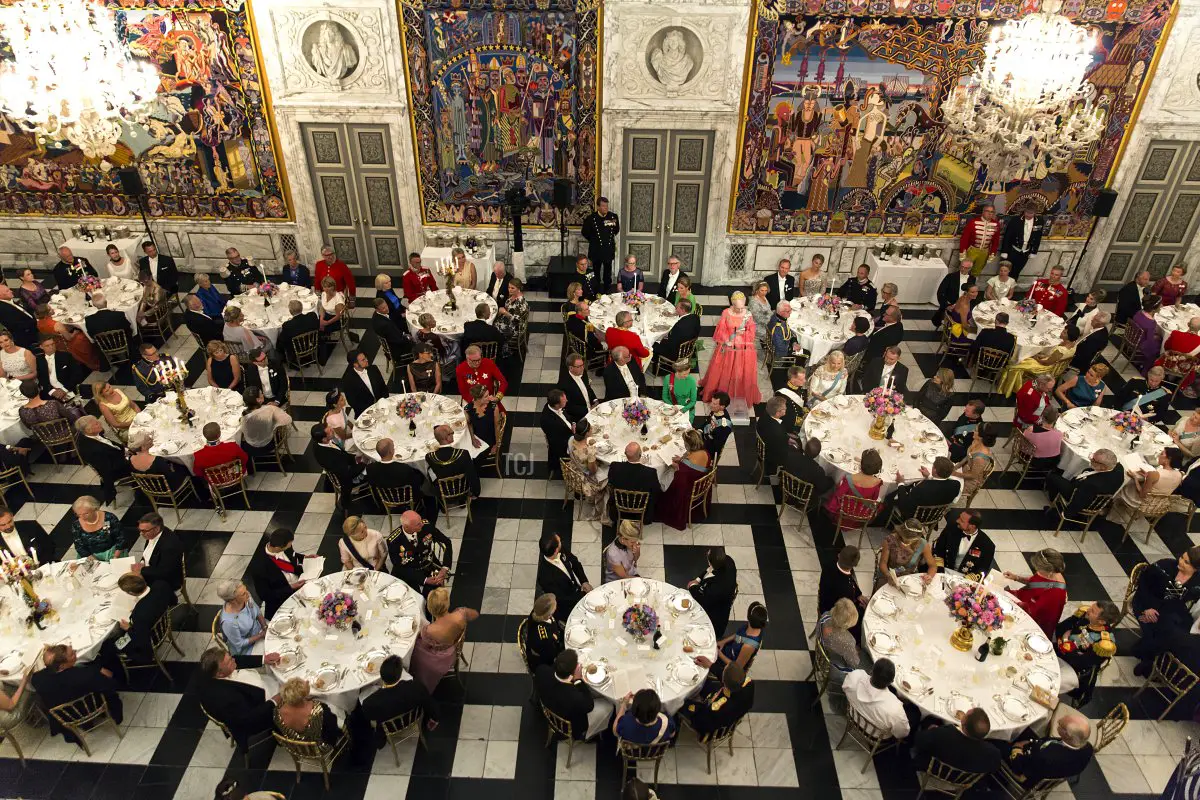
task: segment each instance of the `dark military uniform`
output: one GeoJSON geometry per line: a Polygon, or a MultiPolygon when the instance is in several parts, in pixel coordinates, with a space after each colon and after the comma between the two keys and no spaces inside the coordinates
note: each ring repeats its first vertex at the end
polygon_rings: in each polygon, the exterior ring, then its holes
{"type": "Polygon", "coordinates": [[[803,404],[806,393],[805,388],[793,386],[789,380],[786,385],[776,391],[776,396],[782,397],[786,401],[787,410],[782,420],[783,427],[791,436],[798,435],[800,426],[808,412],[803,404]],[[799,398],[801,402],[797,402],[795,398],[799,398]],[[790,390],[785,393],[784,389],[790,390]]]}
{"type": "Polygon", "coordinates": [[[774,355],[773,367],[770,376],[773,389],[777,391],[787,383],[788,377],[788,370],[793,363],[792,356],[796,340],[795,335],[787,321],[777,314],[773,314],[768,323],[768,335],[774,355]]]}
{"type": "Polygon", "coordinates": [[[1055,646],[1057,654],[1080,675],[1100,665],[1105,660],[1114,656],[1116,652],[1115,641],[1108,625],[1102,622],[1090,624],[1086,616],[1087,606],[1080,608],[1071,616],[1061,621],[1055,629],[1055,646]]]}
{"type": "Polygon", "coordinates": [[[244,258],[237,264],[226,263],[222,269],[229,272],[224,281],[230,296],[238,294],[254,284],[260,284],[265,282],[265,278],[260,270],[244,258]]]}
{"type": "MultiPolygon", "coordinates": [[[[579,273],[576,268],[575,279],[580,284],[582,291],[582,297],[590,302],[594,302],[600,294],[599,284],[594,270],[590,264],[584,273],[579,273]]],[[[569,301],[574,298],[568,298],[569,301]]]]}
{"type": "Polygon", "coordinates": [[[710,414],[709,420],[703,429],[702,433],[706,449],[711,456],[716,457],[721,453],[726,441],[732,432],[732,423],[727,413],[723,413],[719,415],[710,414]]]}
{"type": "Polygon", "coordinates": [[[423,527],[415,541],[411,540],[402,527],[396,529],[388,538],[387,546],[393,569],[393,574],[407,583],[415,590],[427,594],[437,587],[423,582],[429,577],[444,567],[449,570],[452,566],[452,544],[448,538],[427,521],[423,521],[423,527]],[[433,546],[436,542],[442,551],[440,555],[435,554],[433,546]]]}
{"type": "Polygon", "coordinates": [[[166,393],[167,387],[163,385],[153,371],[160,362],[151,362],[142,357],[133,365],[133,374],[135,383],[146,403],[152,403],[162,398],[166,393]]]}
{"type": "Polygon", "coordinates": [[[582,227],[581,235],[588,243],[588,257],[594,267],[601,272],[606,290],[612,283],[613,262],[616,254],[616,238],[620,231],[619,215],[610,210],[604,215],[594,212],[588,216],[582,227]]]}
{"type": "Polygon", "coordinates": [[[696,698],[689,702],[681,712],[701,741],[721,729],[733,725],[752,708],[754,696],[754,687],[751,678],[747,675],[740,690],[728,695],[722,687],[707,697],[696,698]]]}
{"type": "Polygon", "coordinates": [[[525,628],[525,649],[528,669],[533,672],[541,665],[553,666],[554,658],[565,649],[563,625],[554,618],[546,621],[539,621],[530,616],[527,620],[525,628]]]}
{"type": "Polygon", "coordinates": [[[860,283],[855,275],[847,280],[837,290],[836,294],[851,304],[861,306],[869,311],[874,311],[877,299],[877,290],[869,279],[864,283],[860,283]]]}

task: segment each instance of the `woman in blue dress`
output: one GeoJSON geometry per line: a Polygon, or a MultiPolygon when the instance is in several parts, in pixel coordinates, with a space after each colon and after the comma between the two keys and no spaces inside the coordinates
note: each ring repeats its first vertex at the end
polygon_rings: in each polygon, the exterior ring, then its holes
{"type": "Polygon", "coordinates": [[[637,268],[636,257],[629,255],[626,259],[622,269],[617,276],[617,283],[619,292],[628,292],[636,289],[640,291],[644,291],[644,285],[645,281],[643,272],[637,268]]]}
{"type": "Polygon", "coordinates": [[[1106,385],[1103,379],[1109,373],[1109,368],[1106,364],[1098,363],[1091,365],[1083,375],[1076,375],[1063,381],[1058,387],[1055,393],[1066,409],[1099,405],[1106,390],[1106,385]]]}
{"type": "Polygon", "coordinates": [[[710,669],[710,677],[719,680],[725,666],[730,663],[736,663],[748,673],[757,654],[761,647],[762,639],[768,620],[767,609],[762,603],[755,601],[747,608],[747,621],[739,626],[734,634],[718,641],[718,660],[714,662],[702,655],[695,659],[697,664],[710,669]]]}
{"type": "Polygon", "coordinates": [[[199,273],[196,277],[196,295],[201,301],[205,315],[219,320],[227,300],[212,284],[209,274],[199,273]]]}

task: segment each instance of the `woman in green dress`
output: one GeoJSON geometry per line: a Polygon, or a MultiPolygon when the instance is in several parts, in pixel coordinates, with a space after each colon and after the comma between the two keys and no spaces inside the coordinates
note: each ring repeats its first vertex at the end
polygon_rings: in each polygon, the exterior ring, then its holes
{"type": "Polygon", "coordinates": [[[690,419],[694,422],[694,407],[697,400],[698,392],[696,378],[690,374],[690,360],[683,359],[676,362],[673,366],[673,372],[663,384],[662,400],[666,403],[681,406],[689,413],[690,419]]]}

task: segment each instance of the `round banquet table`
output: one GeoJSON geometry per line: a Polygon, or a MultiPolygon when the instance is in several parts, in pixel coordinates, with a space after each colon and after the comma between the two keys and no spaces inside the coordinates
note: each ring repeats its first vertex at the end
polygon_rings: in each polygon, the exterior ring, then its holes
{"type": "Polygon", "coordinates": [[[67,561],[45,564],[38,568],[33,586],[39,597],[49,601],[55,614],[44,622],[45,630],[24,623],[29,611],[12,587],[0,586],[0,681],[18,682],[23,670],[37,661],[43,646],[66,642],[76,649],[80,663],[96,658],[102,643],[114,629],[118,621],[129,616],[134,600],[117,589],[117,580],[131,568],[134,558],[122,557],[107,563],[94,560],[67,561]],[[73,575],[69,570],[72,564],[78,565],[73,575]]]}
{"type": "MultiPolygon", "coordinates": [[[[142,285],[136,281],[128,279],[110,277],[102,279],[103,291],[108,309],[123,312],[129,320],[133,334],[138,332],[137,313],[144,291],[142,285]]],[[[83,321],[98,310],[87,301],[83,292],[77,288],[71,288],[58,292],[48,300],[53,320],[57,322],[75,327],[82,331],[91,339],[83,321]]]]}
{"type": "Polygon", "coordinates": [[[973,310],[972,315],[979,329],[994,327],[996,314],[1004,310],[1009,316],[1008,331],[1016,337],[1016,349],[1010,363],[1016,363],[1060,342],[1065,321],[1056,314],[1043,310],[1037,316],[1036,325],[1030,322],[1030,315],[1018,310],[1014,301],[1003,300],[982,302],[973,310]]]}
{"type": "Polygon", "coordinates": [[[281,683],[296,677],[308,679],[314,695],[344,712],[352,711],[362,691],[379,682],[379,666],[388,655],[399,655],[408,668],[419,630],[425,624],[422,596],[404,582],[386,572],[357,569],[330,574],[310,580],[281,605],[268,626],[264,642],[264,652],[281,654],[281,661],[269,669],[281,683]],[[351,595],[358,607],[356,620],[361,624],[361,636],[356,638],[351,628],[341,629],[329,625],[318,619],[318,608],[323,598],[335,590],[351,595]]]}
{"type": "MultiPolygon", "coordinates": [[[[816,297],[806,297],[791,301],[792,313],[788,319],[789,327],[795,332],[801,348],[810,353],[809,361],[814,364],[822,360],[830,351],[843,345],[853,334],[851,326],[855,317],[861,317],[867,320],[870,326],[871,317],[867,311],[852,311],[847,307],[842,309],[834,320],[816,308],[816,297]]],[[[761,335],[766,336],[767,332],[762,330],[761,335]]],[[[868,335],[872,329],[868,327],[868,335]]]]}
{"type": "Polygon", "coordinates": [[[659,296],[646,294],[647,302],[639,307],[629,305],[621,301],[625,293],[614,293],[600,296],[591,306],[589,321],[595,326],[598,336],[603,340],[605,331],[610,327],[616,327],[616,315],[622,311],[629,311],[633,316],[632,330],[638,334],[643,344],[648,348],[667,335],[677,318],[674,307],[659,296]]]}
{"type": "Polygon", "coordinates": [[[1129,450],[1132,437],[1118,430],[1111,421],[1117,411],[1100,407],[1084,407],[1067,410],[1060,415],[1056,428],[1064,434],[1062,452],[1059,465],[1067,479],[1072,479],[1089,467],[1091,455],[1097,450],[1106,448],[1114,452],[1125,469],[1127,478],[1131,472],[1141,469],[1148,471],[1156,469],[1157,459],[1163,448],[1175,446],[1169,434],[1145,421],[1137,450],[1129,450]]]}
{"type": "Polygon", "coordinates": [[[858,471],[861,453],[868,448],[878,449],[884,465],[879,476],[883,481],[879,497],[883,497],[896,488],[895,474],[899,471],[907,482],[921,479],[920,467],[931,469],[935,457],[949,457],[949,448],[945,437],[937,425],[911,406],[894,419],[895,428],[893,442],[903,447],[890,447],[888,441],[871,439],[867,432],[873,419],[862,403],[863,395],[842,395],[818,404],[806,418],[801,428],[805,439],[815,436],[823,441],[819,461],[826,472],[838,483],[842,477],[858,471]]]}
{"type": "Polygon", "coordinates": [[[1163,344],[1172,332],[1187,330],[1190,319],[1194,317],[1200,316],[1200,305],[1184,303],[1177,306],[1171,305],[1162,307],[1155,315],[1155,320],[1159,328],[1163,344]]]}
{"type": "Polygon", "coordinates": [[[626,400],[620,399],[599,403],[585,416],[592,430],[588,442],[597,448],[598,473],[596,477],[598,481],[607,480],[608,466],[612,463],[626,461],[625,448],[630,442],[638,442],[643,448],[642,463],[656,468],[661,486],[665,491],[673,477],[672,458],[686,453],[681,434],[692,427],[688,415],[681,413],[682,407],[643,397],[642,399],[652,416],[647,424],[649,434],[643,439],[639,427],[632,427],[622,419],[621,413],[626,400]]]}
{"type": "Polygon", "coordinates": [[[396,446],[395,458],[424,471],[425,455],[437,448],[434,432],[435,426],[450,425],[458,435],[452,446],[466,450],[473,459],[487,448],[486,442],[477,447],[472,441],[465,412],[456,400],[432,393],[419,392],[407,394],[394,394],[375,403],[355,420],[352,435],[353,444],[360,453],[376,461],[380,460],[375,448],[380,439],[391,438],[396,446]],[[416,436],[410,436],[409,420],[401,418],[396,409],[405,397],[414,397],[421,406],[421,411],[413,420],[416,424],[416,436]]]}
{"type": "Polygon", "coordinates": [[[152,454],[162,456],[181,464],[192,472],[195,452],[206,445],[201,431],[208,422],[216,422],[221,425],[221,442],[241,440],[240,424],[244,405],[243,397],[233,390],[210,387],[185,389],[185,399],[189,408],[196,413],[190,426],[180,420],[175,391],[170,391],[161,399],[143,408],[135,417],[129,429],[130,437],[139,433],[147,433],[153,437],[152,454]]]}
{"type": "Polygon", "coordinates": [[[19,409],[28,401],[19,391],[20,382],[10,378],[0,378],[0,444],[15,445],[28,434],[19,417],[19,409]]]}
{"type": "Polygon", "coordinates": [[[460,338],[464,331],[464,323],[476,319],[475,309],[478,304],[485,303],[490,307],[488,322],[494,320],[498,312],[498,307],[494,299],[485,292],[459,287],[454,289],[458,309],[453,312],[443,311],[443,305],[449,300],[444,289],[428,292],[410,304],[406,316],[410,328],[415,332],[420,328],[419,317],[424,313],[431,313],[436,321],[435,331],[444,336],[460,338]]]}
{"type": "Polygon", "coordinates": [[[269,299],[260,296],[256,293],[237,295],[228,301],[228,306],[240,308],[243,312],[245,326],[267,338],[274,347],[283,323],[292,317],[288,307],[291,300],[300,300],[304,313],[316,311],[317,305],[317,296],[312,290],[302,286],[289,285],[287,282],[278,284],[278,293],[269,299]]]}
{"type": "Polygon", "coordinates": [[[924,716],[931,715],[957,726],[956,712],[978,707],[985,709],[992,724],[989,738],[1008,740],[1049,714],[1048,709],[1030,701],[1031,682],[1056,695],[1060,684],[1060,671],[1052,643],[1033,621],[1001,587],[986,585],[999,599],[1007,617],[1003,627],[993,634],[1008,641],[1002,654],[989,656],[984,662],[977,662],[977,649],[984,641],[984,635],[975,630],[973,649],[963,653],[950,645],[950,636],[958,627],[943,599],[954,586],[967,580],[955,572],[937,575],[926,592],[922,592],[919,574],[899,578],[900,590],[887,584],[872,596],[862,620],[863,643],[872,659],[889,658],[896,664],[896,692],[916,705],[924,716]]]}
{"type": "Polygon", "coordinates": [[[569,616],[565,628],[566,646],[576,650],[583,669],[585,683],[596,694],[617,703],[627,694],[645,688],[655,688],[663,704],[665,713],[674,715],[689,697],[703,685],[707,671],[693,663],[697,655],[717,660],[716,634],[709,618],[687,591],[656,580],[637,577],[608,583],[593,589],[575,607],[569,616]],[[659,649],[654,649],[649,637],[642,644],[622,627],[622,615],[633,603],[641,603],[654,609],[658,617],[660,632],[659,649]],[[602,665],[607,673],[598,685],[590,669],[591,665],[602,665]],[[690,607],[682,612],[671,604],[686,598],[690,607]]]}

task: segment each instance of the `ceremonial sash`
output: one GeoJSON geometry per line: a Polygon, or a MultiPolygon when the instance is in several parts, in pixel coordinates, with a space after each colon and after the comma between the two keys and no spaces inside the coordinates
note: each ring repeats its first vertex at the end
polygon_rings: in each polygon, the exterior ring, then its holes
{"type": "Polygon", "coordinates": [[[268,554],[269,557],[281,571],[292,574],[297,572],[296,566],[290,559],[283,559],[273,555],[268,554]]]}
{"type": "Polygon", "coordinates": [[[903,567],[907,570],[915,571],[916,567],[923,552],[926,542],[922,539],[920,542],[920,546],[915,549],[907,564],[903,567]]]}
{"type": "Polygon", "coordinates": [[[966,435],[975,431],[979,423],[968,423],[957,427],[954,431],[953,436],[957,437],[966,435]]]}
{"type": "Polygon", "coordinates": [[[669,390],[671,401],[673,405],[679,405],[675,394],[674,387],[676,377],[675,373],[671,373],[669,380],[669,390]]]}
{"type": "Polygon", "coordinates": [[[375,569],[374,565],[368,561],[358,552],[349,536],[343,533],[341,537],[351,555],[364,567],[371,569],[375,569]]]}
{"type": "Polygon", "coordinates": [[[1066,589],[1066,585],[1064,582],[1045,580],[1039,581],[1030,581],[1025,585],[1029,588],[1054,589],[1066,589]]]}
{"type": "Polygon", "coordinates": [[[789,388],[786,387],[779,390],[779,394],[783,395],[794,402],[798,405],[803,406],[803,400],[799,397],[797,393],[789,388]]]}
{"type": "MultiPolygon", "coordinates": [[[[1165,390],[1159,387],[1141,395],[1140,401],[1140,405],[1143,406],[1147,403],[1152,402],[1166,395],[1165,390]]],[[[1138,398],[1136,397],[1123,406],[1123,410],[1128,411],[1133,409],[1135,402],[1138,402],[1138,398]]]]}

